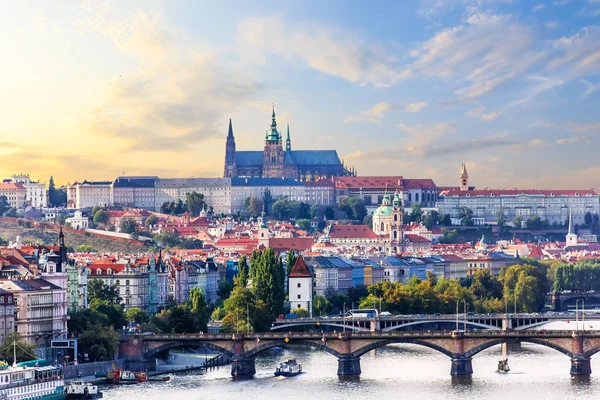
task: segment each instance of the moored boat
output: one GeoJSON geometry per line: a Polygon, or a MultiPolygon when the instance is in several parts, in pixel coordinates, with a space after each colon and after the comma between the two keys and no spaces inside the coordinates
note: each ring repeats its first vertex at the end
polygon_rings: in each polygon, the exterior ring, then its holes
{"type": "Polygon", "coordinates": [[[70,382],[65,384],[65,393],[66,399],[96,399],[102,397],[102,393],[99,391],[97,386],[92,384],[89,382],[85,382],[81,380],[74,380],[70,382]]]}
{"type": "Polygon", "coordinates": [[[116,369],[110,372],[106,375],[110,383],[115,384],[137,384],[138,380],[136,376],[133,372],[126,370],[116,369]]]}
{"type": "Polygon", "coordinates": [[[510,368],[508,364],[508,358],[499,360],[498,365],[497,372],[504,373],[506,373],[510,371],[510,368]]]}
{"type": "Polygon", "coordinates": [[[64,388],[64,381],[61,369],[57,367],[49,366],[40,367],[32,366],[19,366],[8,367],[5,363],[0,366],[0,399],[13,400],[28,399],[51,400],[60,400],[65,399],[64,388]]]}
{"type": "Polygon", "coordinates": [[[171,378],[170,376],[165,376],[161,377],[148,377],[147,380],[153,382],[168,382],[172,379],[171,378]]]}
{"type": "Polygon", "coordinates": [[[289,359],[284,362],[279,364],[275,371],[274,376],[282,376],[289,377],[297,375],[301,373],[302,369],[301,364],[297,363],[296,359],[289,359]]]}

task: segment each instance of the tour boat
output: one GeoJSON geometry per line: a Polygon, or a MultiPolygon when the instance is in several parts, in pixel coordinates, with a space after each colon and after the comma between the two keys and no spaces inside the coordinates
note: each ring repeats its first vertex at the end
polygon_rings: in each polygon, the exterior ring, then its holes
{"type": "Polygon", "coordinates": [[[504,373],[506,373],[510,371],[510,368],[508,364],[508,359],[507,358],[499,360],[498,365],[497,372],[504,373]]]}
{"type": "Polygon", "coordinates": [[[110,383],[117,384],[137,384],[138,380],[136,376],[133,372],[126,370],[116,369],[110,372],[106,375],[110,383]]]}
{"type": "Polygon", "coordinates": [[[0,399],[13,400],[29,399],[50,400],[60,400],[65,399],[64,386],[64,381],[61,369],[57,367],[49,366],[40,367],[18,366],[9,367],[5,362],[0,365],[0,399]]]}
{"type": "Polygon", "coordinates": [[[151,382],[168,382],[172,379],[171,378],[170,376],[166,376],[162,377],[148,377],[147,380],[151,382]]]}
{"type": "Polygon", "coordinates": [[[280,363],[276,370],[274,374],[276,376],[282,376],[289,377],[297,375],[302,372],[301,364],[297,363],[296,359],[288,359],[286,362],[280,363]]]}
{"type": "Polygon", "coordinates": [[[85,382],[81,380],[74,380],[70,382],[65,384],[65,393],[66,399],[94,399],[102,397],[102,393],[99,391],[97,386],[92,384],[89,382],[85,382]]]}

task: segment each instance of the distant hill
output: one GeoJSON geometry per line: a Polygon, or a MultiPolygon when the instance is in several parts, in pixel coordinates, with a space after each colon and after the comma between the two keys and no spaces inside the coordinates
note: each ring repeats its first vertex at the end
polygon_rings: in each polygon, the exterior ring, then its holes
{"type": "MultiPolygon", "coordinates": [[[[60,226],[48,223],[39,223],[32,221],[22,219],[2,217],[0,220],[0,235],[6,242],[15,241],[17,235],[20,235],[24,244],[41,244],[50,245],[58,243],[58,234],[60,226]]],[[[79,246],[84,246],[87,251],[93,251],[115,253],[119,252],[128,253],[135,253],[144,251],[144,244],[138,241],[97,235],[64,227],[62,228],[65,235],[65,244],[76,251],[79,246]]]]}

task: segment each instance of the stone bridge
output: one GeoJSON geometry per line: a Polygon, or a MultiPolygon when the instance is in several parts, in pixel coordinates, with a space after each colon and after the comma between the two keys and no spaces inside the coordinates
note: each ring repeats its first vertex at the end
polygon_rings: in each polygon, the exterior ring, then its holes
{"type": "Polygon", "coordinates": [[[121,336],[120,355],[131,361],[139,361],[148,360],[162,352],[173,348],[205,346],[232,359],[232,377],[252,377],[255,373],[255,358],[257,354],[274,347],[281,347],[291,344],[307,345],[326,352],[338,358],[338,377],[357,377],[361,374],[360,359],[362,355],[374,349],[394,343],[410,343],[424,346],[438,351],[451,359],[450,375],[472,375],[472,357],[490,347],[498,344],[520,342],[534,343],[552,348],[571,358],[571,375],[587,375],[591,374],[590,357],[600,350],[600,332],[578,331],[510,331],[478,331],[474,332],[454,331],[450,332],[438,331],[432,332],[418,331],[414,332],[398,331],[351,332],[330,333],[291,332],[285,333],[273,332],[250,334],[179,334],[125,335],[121,336]]]}
{"type": "MultiPolygon", "coordinates": [[[[536,328],[549,322],[582,319],[581,313],[577,316],[573,313],[565,314],[551,313],[509,314],[459,314],[458,322],[455,314],[427,315],[403,315],[383,317],[362,318],[340,317],[327,317],[284,319],[278,319],[272,324],[271,331],[281,331],[298,330],[297,328],[313,329],[320,331],[329,327],[330,330],[351,330],[359,332],[363,331],[424,330],[455,330],[457,322],[460,329],[467,330],[480,330],[484,329],[497,330],[507,329],[522,330],[536,328]]],[[[600,314],[586,313],[585,320],[600,320],[600,314]]]]}
{"type": "Polygon", "coordinates": [[[551,296],[552,311],[565,311],[575,309],[577,301],[582,300],[585,302],[585,308],[588,309],[600,306],[600,292],[572,292],[568,293],[553,293],[551,296]]]}

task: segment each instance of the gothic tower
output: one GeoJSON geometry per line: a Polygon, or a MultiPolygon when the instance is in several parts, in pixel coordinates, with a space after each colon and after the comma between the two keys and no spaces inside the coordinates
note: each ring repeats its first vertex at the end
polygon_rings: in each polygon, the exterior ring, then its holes
{"type": "Polygon", "coordinates": [[[282,176],[284,161],[284,156],[285,156],[282,144],[282,136],[278,131],[275,116],[274,106],[273,108],[272,115],[272,120],[270,128],[267,132],[265,138],[263,169],[262,177],[278,177],[282,176]]]}
{"type": "Polygon", "coordinates": [[[401,253],[404,250],[403,245],[404,244],[403,237],[403,216],[402,203],[398,192],[396,189],[392,203],[392,219],[390,233],[390,252],[393,254],[401,253]]]}
{"type": "Polygon", "coordinates": [[[469,189],[468,179],[468,175],[466,167],[467,166],[463,163],[461,168],[460,179],[460,190],[463,191],[468,191],[469,189]]]}
{"type": "Polygon", "coordinates": [[[226,144],[226,149],[224,169],[224,177],[237,177],[236,156],[236,150],[235,139],[233,135],[232,124],[231,118],[229,121],[229,127],[227,139],[226,144]]]}
{"type": "Polygon", "coordinates": [[[290,137],[289,122],[287,125],[287,130],[286,147],[286,152],[290,152],[291,150],[291,141],[290,137]]]}
{"type": "Polygon", "coordinates": [[[569,209],[569,220],[568,233],[566,236],[566,240],[565,247],[570,247],[577,246],[578,244],[578,237],[574,229],[572,214],[572,209],[569,209]]]}

